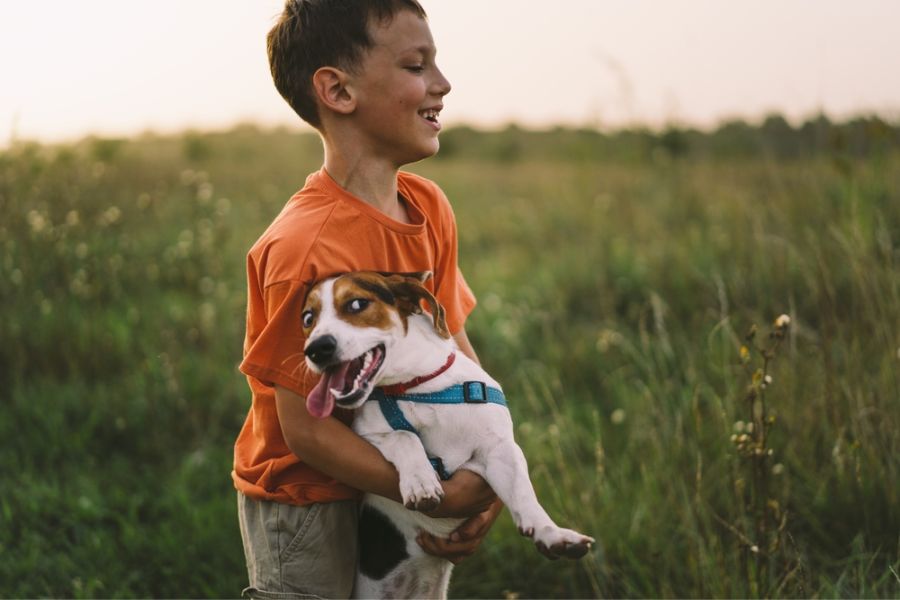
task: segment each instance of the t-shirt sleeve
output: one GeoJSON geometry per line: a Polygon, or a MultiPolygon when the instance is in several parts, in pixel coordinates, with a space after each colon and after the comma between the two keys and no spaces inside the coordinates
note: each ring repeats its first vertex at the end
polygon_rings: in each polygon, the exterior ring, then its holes
{"type": "Polygon", "coordinates": [[[436,262],[435,277],[435,295],[445,309],[448,328],[453,335],[457,334],[463,327],[468,316],[476,305],[476,298],[467,283],[458,265],[458,247],[457,228],[454,214],[450,205],[443,193],[439,191],[441,198],[441,221],[439,245],[439,251],[436,262]]]}
{"type": "Polygon", "coordinates": [[[247,319],[248,335],[245,343],[244,358],[239,368],[244,374],[255,378],[267,385],[277,385],[291,390],[303,396],[307,395],[318,379],[318,375],[311,372],[304,361],[303,349],[305,341],[301,325],[301,315],[308,285],[299,281],[282,281],[270,285],[259,291],[257,298],[251,298],[248,304],[248,315],[247,319]]]}

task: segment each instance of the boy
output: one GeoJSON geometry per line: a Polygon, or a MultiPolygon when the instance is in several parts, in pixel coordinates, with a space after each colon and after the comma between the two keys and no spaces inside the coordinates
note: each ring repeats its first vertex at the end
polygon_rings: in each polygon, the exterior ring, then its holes
{"type": "MultiPolygon", "coordinates": [[[[435,47],[422,9],[416,0],[290,0],[268,36],[269,61],[276,87],[294,110],[321,133],[325,164],[290,201],[249,252],[247,329],[241,370],[247,377],[254,399],[235,446],[233,480],[238,491],[239,515],[250,583],[244,595],[272,598],[349,596],[356,565],[356,501],[361,490],[400,500],[396,470],[377,450],[352,432],[348,414],[316,420],[307,413],[304,398],[317,380],[305,367],[300,313],[306,291],[312,282],[352,269],[402,272],[433,271],[430,287],[446,309],[448,326],[461,350],[475,358],[463,326],[476,301],[457,268],[456,226],[448,201],[433,183],[398,170],[401,166],[431,156],[438,150],[439,114],[450,85],[435,65],[435,47]]],[[[471,517],[446,541],[423,534],[419,542],[426,551],[457,562],[475,551],[502,507],[479,476],[461,470],[445,483],[445,497],[435,516],[471,517]]]]}

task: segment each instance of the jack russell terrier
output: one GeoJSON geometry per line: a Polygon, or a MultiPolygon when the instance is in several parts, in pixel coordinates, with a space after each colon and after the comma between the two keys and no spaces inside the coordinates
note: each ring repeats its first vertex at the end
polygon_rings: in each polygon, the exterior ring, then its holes
{"type": "Polygon", "coordinates": [[[480,474],[509,509],[521,534],[532,538],[542,553],[551,557],[580,558],[588,552],[594,539],[575,531],[558,527],[539,503],[529,477],[525,456],[514,440],[512,421],[499,384],[455,346],[447,329],[443,308],[422,284],[431,273],[405,275],[356,272],[331,278],[315,285],[309,292],[302,312],[302,325],[307,338],[304,350],[308,366],[322,378],[306,398],[309,414],[324,419],[336,406],[357,410],[352,429],[379,449],[397,470],[403,505],[371,493],[364,497],[360,517],[360,556],[354,592],[357,597],[445,597],[453,563],[424,553],[415,540],[420,528],[445,539],[464,519],[432,518],[422,513],[436,509],[443,497],[441,479],[460,468],[480,474]],[[422,300],[429,306],[430,315],[422,311],[422,300]]]}

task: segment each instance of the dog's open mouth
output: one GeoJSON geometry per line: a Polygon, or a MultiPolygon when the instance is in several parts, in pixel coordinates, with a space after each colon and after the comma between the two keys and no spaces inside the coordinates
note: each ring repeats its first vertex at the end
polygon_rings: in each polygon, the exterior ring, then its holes
{"type": "Polygon", "coordinates": [[[334,409],[335,404],[347,408],[355,408],[371,394],[373,379],[380,370],[385,358],[385,345],[378,345],[356,358],[327,368],[322,375],[317,385],[307,396],[307,407],[311,415],[320,418],[328,417],[334,409]]]}

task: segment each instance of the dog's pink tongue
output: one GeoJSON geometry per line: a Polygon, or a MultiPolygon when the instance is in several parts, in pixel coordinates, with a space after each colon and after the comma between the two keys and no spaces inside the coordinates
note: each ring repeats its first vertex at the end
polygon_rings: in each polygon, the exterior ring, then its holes
{"type": "Polygon", "coordinates": [[[309,393],[307,397],[307,409],[310,414],[317,418],[324,418],[330,415],[334,408],[335,399],[330,390],[333,388],[339,390],[343,390],[346,383],[346,377],[349,366],[349,362],[340,364],[335,370],[323,373],[319,381],[313,389],[309,393]]]}

